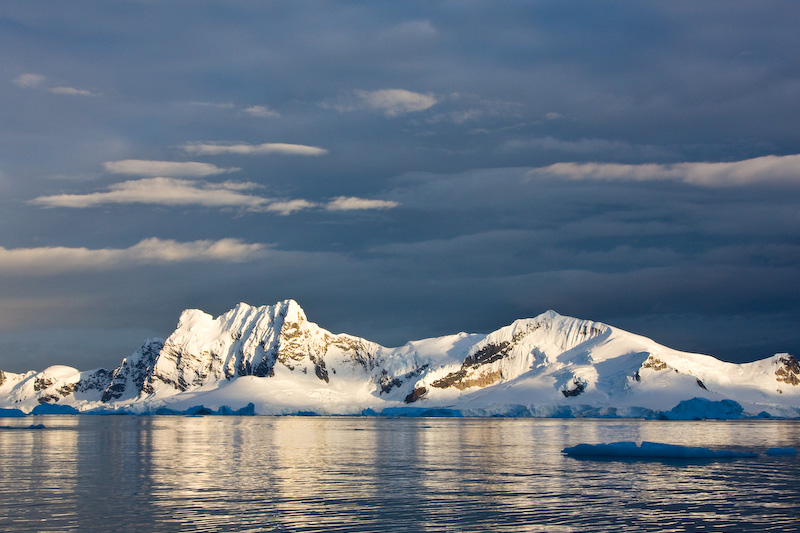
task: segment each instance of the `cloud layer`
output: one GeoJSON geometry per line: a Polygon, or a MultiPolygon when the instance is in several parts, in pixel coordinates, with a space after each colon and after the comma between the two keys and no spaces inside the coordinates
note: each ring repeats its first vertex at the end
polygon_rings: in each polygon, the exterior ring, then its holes
{"type": "Polygon", "coordinates": [[[0,275],[7,276],[50,275],[121,268],[134,268],[141,265],[168,264],[202,261],[233,262],[242,262],[262,258],[267,248],[264,244],[248,244],[238,239],[204,240],[185,242],[148,238],[128,248],[118,249],[109,248],[101,249],[58,247],[25,248],[9,249],[0,247],[0,275]]]}
{"type": "Polygon", "coordinates": [[[244,193],[243,191],[259,188],[256,184],[239,182],[211,183],[172,178],[157,177],[128,181],[111,185],[108,191],[85,194],[63,194],[39,197],[31,201],[32,204],[44,207],[56,207],[85,208],[117,204],[144,204],[170,206],[235,207],[250,210],[260,210],[270,203],[270,199],[244,193]]]}
{"type": "MultiPolygon", "coordinates": [[[[5,83],[1,83],[0,247],[34,254],[44,244],[103,262],[101,250],[125,251],[149,236],[189,243],[234,238],[240,243],[271,243],[263,261],[140,264],[138,268],[73,271],[67,283],[40,265],[61,261],[51,254],[28,276],[20,265],[12,283],[0,283],[0,345],[7,346],[3,332],[20,326],[35,329],[39,338],[71,321],[69,327],[146,329],[153,336],[168,334],[180,310],[190,306],[220,314],[240,300],[260,304],[296,297],[321,326],[389,343],[464,330],[485,332],[546,309],[612,323],[681,349],[754,359],[778,351],[800,352],[799,182],[800,108],[798,1],[726,2],[724,17],[714,2],[509,1],[500,9],[488,2],[464,2],[328,3],[192,2],[192,9],[175,9],[172,3],[150,2],[147,9],[128,9],[125,2],[39,2],[17,2],[3,14],[5,83]]],[[[70,351],[81,357],[90,350],[100,366],[114,353],[125,357],[141,338],[123,350],[99,342],[70,351]]],[[[0,367],[28,365],[14,354],[0,355],[0,367]]],[[[69,363],[68,353],[47,353],[53,363],[69,363]]]]}
{"type": "Polygon", "coordinates": [[[184,145],[183,149],[188,153],[198,155],[219,155],[223,154],[248,155],[278,154],[296,156],[318,156],[325,155],[328,151],[323,148],[305,145],[284,143],[265,143],[256,145],[241,143],[237,144],[215,143],[192,143],[184,145]]]}
{"type": "MultiPolygon", "coordinates": [[[[29,203],[46,208],[87,208],[125,204],[145,204],[155,206],[194,206],[210,208],[236,208],[253,212],[274,212],[285,215],[313,208],[323,208],[329,211],[354,211],[390,209],[399,206],[398,202],[392,201],[339,196],[326,202],[314,202],[303,199],[275,199],[247,193],[262,188],[256,183],[228,181],[221,183],[160,177],[126,181],[109,186],[107,191],[84,194],[62,194],[37,197],[29,203]]],[[[152,168],[150,164],[122,164],[121,168],[142,171],[152,168]]]]}
{"type": "Polygon", "coordinates": [[[716,187],[742,186],[763,183],[768,184],[772,183],[800,185],[800,155],[775,156],[771,155],[742,161],[730,162],[693,162],[670,164],[640,164],[636,165],[612,163],[558,163],[530,171],[530,176],[549,176],[577,180],[678,181],[699,186],[716,187]]]}
{"type": "Polygon", "coordinates": [[[142,160],[127,159],[129,160],[111,161],[103,163],[104,168],[108,173],[142,176],[161,177],[208,176],[241,170],[237,168],[220,168],[212,164],[197,162],[181,162],[142,160]]]}

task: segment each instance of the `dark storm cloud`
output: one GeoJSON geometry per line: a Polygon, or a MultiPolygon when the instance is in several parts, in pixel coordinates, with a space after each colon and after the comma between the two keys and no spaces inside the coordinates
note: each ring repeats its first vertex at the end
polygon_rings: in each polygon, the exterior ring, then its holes
{"type": "Polygon", "coordinates": [[[547,310],[610,322],[686,350],[748,360],[782,350],[800,351],[796,325],[800,281],[798,156],[800,112],[799,8],[796,2],[447,2],[306,2],[196,1],[32,2],[0,6],[0,98],[4,104],[0,132],[0,341],[0,368],[22,370],[46,361],[86,367],[112,363],[136,348],[133,336],[168,334],[184,306],[221,314],[240,300],[257,305],[294,297],[322,327],[364,336],[387,345],[458,330],[485,331],[547,310]],[[81,350],[82,331],[96,341],[81,350]],[[122,337],[134,344],[121,354],[122,337]]]}

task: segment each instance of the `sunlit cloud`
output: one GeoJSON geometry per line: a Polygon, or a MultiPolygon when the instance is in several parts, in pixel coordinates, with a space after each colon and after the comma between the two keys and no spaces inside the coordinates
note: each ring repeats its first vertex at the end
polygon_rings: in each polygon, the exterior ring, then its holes
{"type": "Polygon", "coordinates": [[[377,209],[389,209],[397,207],[399,202],[380,200],[368,199],[353,197],[340,196],[333,199],[325,205],[325,208],[330,211],[372,210],[377,209]]]}
{"type": "Polygon", "coordinates": [[[341,112],[349,112],[363,109],[383,112],[386,117],[393,117],[426,110],[439,103],[432,93],[423,94],[401,89],[385,89],[373,91],[357,90],[348,95],[342,96],[334,100],[322,102],[320,105],[325,108],[329,108],[341,112]]]}
{"type": "Polygon", "coordinates": [[[153,177],[164,176],[172,177],[189,176],[209,176],[241,170],[237,168],[220,168],[212,164],[197,162],[178,162],[128,159],[119,161],[110,161],[102,164],[108,173],[153,177]]]}
{"type": "Polygon", "coordinates": [[[275,118],[280,117],[280,114],[266,106],[259,105],[249,107],[242,109],[245,113],[255,117],[264,118],[275,118]]]}
{"type": "Polygon", "coordinates": [[[56,247],[23,248],[7,249],[0,246],[0,275],[48,275],[86,271],[94,271],[151,264],[168,264],[203,261],[234,262],[244,262],[262,257],[267,249],[267,245],[246,243],[238,239],[204,240],[185,242],[148,238],[128,248],[117,249],[113,248],[92,249],[86,248],[56,247]]]}
{"type": "Polygon", "coordinates": [[[735,162],[691,162],[672,164],[636,164],[596,163],[558,163],[545,167],[534,169],[529,172],[529,176],[547,176],[578,180],[616,180],[639,181],[672,180],[695,185],[711,187],[740,186],[762,183],[800,184],[800,155],[777,156],[771,155],[735,162]]]}
{"type": "Polygon", "coordinates": [[[294,199],[296,200],[278,201],[270,203],[266,208],[267,211],[276,212],[282,215],[289,215],[295,212],[308,209],[314,208],[318,206],[318,204],[302,199],[294,199]]]}
{"type": "Polygon", "coordinates": [[[42,75],[31,73],[25,73],[12,80],[12,82],[19,87],[24,88],[34,88],[42,84],[46,79],[46,77],[42,75]]]}
{"type": "Polygon", "coordinates": [[[401,89],[384,89],[386,90],[368,91],[356,91],[356,95],[363,103],[366,107],[384,112],[386,116],[392,117],[414,112],[426,110],[433,106],[437,103],[437,99],[431,94],[423,94],[401,89]]]}
{"type": "Polygon", "coordinates": [[[49,92],[55,94],[75,96],[96,96],[98,95],[87,90],[64,86],[58,86],[47,89],[49,92]]]}
{"type": "Polygon", "coordinates": [[[123,182],[109,186],[107,191],[84,194],[64,194],[38,197],[30,203],[44,207],[86,208],[114,204],[146,204],[170,206],[191,205],[210,207],[220,207],[241,208],[249,210],[258,210],[270,203],[270,199],[241,192],[243,191],[258,188],[257,184],[242,182],[227,182],[218,184],[171,178],[155,177],[123,182]]]}
{"type": "Polygon", "coordinates": [[[160,177],[154,177],[127,181],[111,185],[104,191],[94,192],[86,194],[62,194],[38,197],[31,201],[31,204],[47,208],[88,208],[112,205],[129,204],[145,204],[157,206],[194,206],[216,208],[233,208],[251,212],[272,212],[284,215],[289,215],[299,211],[320,208],[330,211],[378,210],[393,208],[399,206],[399,202],[340,196],[322,204],[303,199],[275,199],[261,196],[248,192],[262,187],[257,183],[228,181],[223,183],[211,183],[202,181],[160,177]]]}
{"type": "Polygon", "coordinates": [[[214,143],[192,143],[182,146],[187,153],[199,155],[215,155],[226,154],[249,155],[278,154],[300,156],[320,156],[328,153],[328,150],[318,147],[305,145],[282,143],[267,143],[255,145],[242,143],[238,144],[214,143]]]}

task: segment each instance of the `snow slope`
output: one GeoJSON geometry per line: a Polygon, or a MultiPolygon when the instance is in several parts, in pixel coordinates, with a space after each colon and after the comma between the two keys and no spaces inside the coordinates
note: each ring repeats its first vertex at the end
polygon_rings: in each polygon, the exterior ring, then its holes
{"type": "Polygon", "coordinates": [[[16,408],[28,413],[39,404],[68,405],[84,412],[116,410],[147,412],[166,409],[182,412],[201,404],[215,411],[227,406],[235,411],[252,403],[257,414],[350,414],[373,413],[411,414],[449,412],[475,416],[627,416],[673,418],[764,416],[800,417],[800,363],[789,353],[742,365],[726,363],[709,356],[676,351],[640,336],[600,323],[561,316],[551,310],[534,318],[519,320],[488,335],[465,333],[410,342],[399,348],[388,348],[347,334],[333,334],[312,323],[294,300],[287,300],[271,306],[254,307],[243,303],[217,318],[198,310],[183,311],[176,329],[166,340],[150,339],[112,371],[101,369],[84,372],[63,365],[21,375],[0,371],[0,408],[16,408]]]}

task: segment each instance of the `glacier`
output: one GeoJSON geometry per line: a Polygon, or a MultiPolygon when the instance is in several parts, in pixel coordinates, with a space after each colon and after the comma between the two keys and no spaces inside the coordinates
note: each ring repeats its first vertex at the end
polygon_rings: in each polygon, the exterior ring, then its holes
{"type": "Polygon", "coordinates": [[[217,318],[194,308],[181,313],[176,330],[165,339],[151,338],[113,369],[78,370],[62,364],[24,373],[0,372],[0,416],[53,413],[112,414],[208,414],[406,416],[624,417],[683,420],[765,417],[800,418],[800,361],[785,352],[752,363],[732,364],[708,356],[674,350],[641,336],[598,322],[563,316],[551,310],[532,318],[522,319],[489,334],[463,333],[414,341],[392,349],[353,335],[332,333],[310,321],[296,300],[284,300],[273,305],[257,307],[242,303],[217,318]]]}

